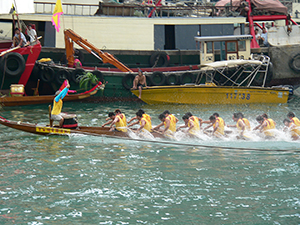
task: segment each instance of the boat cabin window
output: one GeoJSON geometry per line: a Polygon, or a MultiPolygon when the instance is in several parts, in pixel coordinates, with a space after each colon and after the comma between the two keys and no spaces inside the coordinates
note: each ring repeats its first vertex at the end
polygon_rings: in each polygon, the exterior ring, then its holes
{"type": "Polygon", "coordinates": [[[207,50],[206,48],[206,53],[213,53],[213,42],[206,42],[207,50]]]}
{"type": "Polygon", "coordinates": [[[246,41],[238,41],[238,50],[241,51],[246,51],[246,41]]]}
{"type": "Polygon", "coordinates": [[[236,42],[228,42],[226,43],[227,47],[227,52],[230,53],[236,53],[237,51],[237,47],[236,42]]]}

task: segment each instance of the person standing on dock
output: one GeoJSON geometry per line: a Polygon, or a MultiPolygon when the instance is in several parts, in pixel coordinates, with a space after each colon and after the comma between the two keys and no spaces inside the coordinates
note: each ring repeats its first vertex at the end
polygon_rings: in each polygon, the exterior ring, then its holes
{"type": "Polygon", "coordinates": [[[65,114],[61,112],[63,105],[63,99],[67,94],[70,87],[70,85],[68,81],[67,80],[67,85],[62,91],[58,91],[57,90],[56,95],[53,101],[53,107],[51,113],[51,120],[60,121],[59,124],[60,129],[63,125],[64,120],[64,116],[65,114]]]}
{"type": "Polygon", "coordinates": [[[144,114],[139,110],[136,114],[137,120],[139,120],[127,126],[130,127],[134,125],[139,123],[140,125],[141,126],[137,129],[137,133],[138,132],[144,129],[148,131],[149,132],[151,132],[152,128],[151,117],[149,115],[145,114],[144,114]]]}
{"type": "Polygon", "coordinates": [[[141,100],[142,88],[145,87],[147,88],[146,78],[145,74],[144,76],[141,69],[138,69],[138,74],[135,78],[133,82],[133,89],[139,89],[139,97],[141,100]]]}

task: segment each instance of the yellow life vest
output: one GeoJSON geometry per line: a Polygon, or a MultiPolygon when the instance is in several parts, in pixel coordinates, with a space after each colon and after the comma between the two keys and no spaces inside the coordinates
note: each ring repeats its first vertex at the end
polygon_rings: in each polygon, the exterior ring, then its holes
{"type": "Polygon", "coordinates": [[[269,136],[270,137],[274,136],[274,133],[272,131],[268,131],[274,129],[275,129],[275,124],[273,120],[272,119],[268,119],[266,120],[267,126],[265,126],[262,130],[265,136],[269,136]]]}
{"type": "MultiPolygon", "coordinates": [[[[173,132],[176,132],[176,121],[175,116],[171,115],[170,114],[167,118],[166,116],[166,120],[169,120],[170,122],[169,130],[173,132]]],[[[166,122],[164,122],[165,128],[166,126],[166,122]]]]}
{"type": "Polygon", "coordinates": [[[115,123],[116,129],[123,132],[127,132],[127,129],[122,127],[126,127],[127,125],[126,118],[124,114],[123,114],[115,116],[120,119],[119,120],[119,121],[115,123]],[[123,115],[123,118],[121,118],[121,116],[122,115],[123,115]]]}
{"type": "Polygon", "coordinates": [[[53,108],[51,112],[52,115],[56,115],[60,114],[62,109],[63,103],[63,102],[60,98],[58,102],[57,103],[54,99],[53,104],[53,108]]]}
{"type": "Polygon", "coordinates": [[[145,114],[143,116],[143,117],[140,121],[139,124],[141,125],[143,120],[144,122],[145,120],[145,124],[143,128],[144,129],[150,132],[151,132],[152,126],[150,116],[146,114],[147,115],[145,116],[144,116],[145,114]]]}
{"type": "Polygon", "coordinates": [[[251,129],[250,123],[248,119],[244,118],[242,118],[243,123],[244,122],[246,129],[246,130],[250,131],[251,129]]]}
{"type": "Polygon", "coordinates": [[[300,121],[297,117],[293,117],[291,120],[296,126],[300,126],[300,121]]]}
{"type": "Polygon", "coordinates": [[[217,130],[215,131],[219,134],[224,135],[224,129],[225,125],[224,124],[224,120],[222,118],[218,117],[216,120],[216,121],[213,125],[213,128],[215,128],[217,121],[218,123],[219,125],[217,130]]]}
{"type": "Polygon", "coordinates": [[[194,127],[193,128],[189,130],[189,134],[190,133],[194,135],[200,131],[200,128],[198,118],[194,118],[194,120],[191,118],[190,118],[188,123],[188,127],[190,127],[190,123],[193,123],[194,125],[194,127]]]}
{"type": "MultiPolygon", "coordinates": [[[[290,132],[290,133],[293,138],[298,137],[300,136],[300,130],[296,127],[298,126],[294,126],[294,128],[290,129],[290,132]]],[[[290,128],[292,128],[290,127],[294,124],[290,124],[289,127],[290,128]]]]}

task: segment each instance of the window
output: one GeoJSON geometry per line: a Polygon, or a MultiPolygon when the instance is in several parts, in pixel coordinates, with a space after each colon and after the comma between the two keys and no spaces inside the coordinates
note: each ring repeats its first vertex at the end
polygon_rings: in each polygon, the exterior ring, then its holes
{"type": "Polygon", "coordinates": [[[226,43],[227,47],[227,50],[228,54],[230,52],[237,52],[236,46],[236,42],[228,42],[226,43]]]}
{"type": "Polygon", "coordinates": [[[246,51],[246,41],[238,41],[238,50],[241,51],[246,51]]]}
{"type": "Polygon", "coordinates": [[[206,42],[206,48],[207,46],[206,52],[209,53],[213,53],[213,42],[206,42]]]}

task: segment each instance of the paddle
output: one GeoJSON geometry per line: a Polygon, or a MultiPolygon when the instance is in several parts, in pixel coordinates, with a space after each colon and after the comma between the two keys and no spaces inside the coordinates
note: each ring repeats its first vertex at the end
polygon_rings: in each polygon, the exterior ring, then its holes
{"type": "Polygon", "coordinates": [[[162,132],[155,130],[152,131],[162,135],[174,140],[178,140],[176,138],[171,135],[167,134],[163,134],[162,132]]]}

